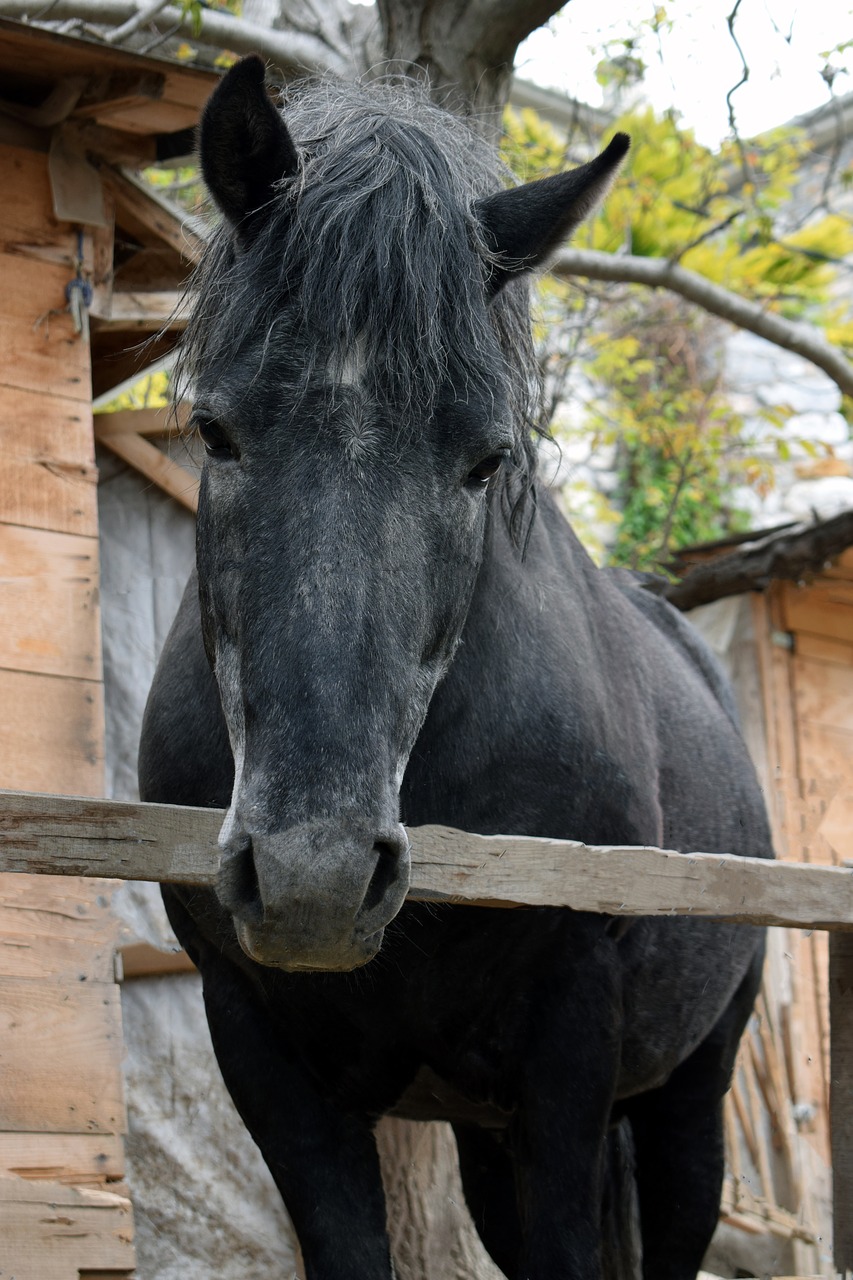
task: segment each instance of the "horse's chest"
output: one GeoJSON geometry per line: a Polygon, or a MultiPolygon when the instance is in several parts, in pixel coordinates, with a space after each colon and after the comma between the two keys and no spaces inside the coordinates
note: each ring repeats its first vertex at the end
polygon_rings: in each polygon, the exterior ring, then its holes
{"type": "Polygon", "coordinates": [[[495,1102],[472,1096],[444,1079],[428,1066],[421,1066],[415,1077],[391,1109],[390,1114],[401,1118],[413,1120],[441,1120],[453,1123],[471,1124],[490,1129],[504,1129],[512,1118],[513,1110],[495,1102]]]}

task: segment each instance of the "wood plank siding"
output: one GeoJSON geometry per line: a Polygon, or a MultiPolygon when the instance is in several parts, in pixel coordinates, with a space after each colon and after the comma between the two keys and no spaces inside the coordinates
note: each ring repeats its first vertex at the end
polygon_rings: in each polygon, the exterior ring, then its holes
{"type": "MultiPolygon", "coordinates": [[[[3,785],[102,795],[104,738],[98,575],[98,535],[89,343],[74,330],[64,294],[79,250],[78,230],[54,218],[46,153],[12,145],[0,145],[0,444],[4,461],[0,481],[0,776],[3,785]]],[[[76,1280],[82,1271],[108,1271],[127,1276],[133,1267],[132,1214],[122,1183],[124,1164],[121,1135],[126,1127],[121,1070],[122,1036],[114,957],[116,926],[108,907],[111,885],[91,880],[0,875],[0,1272],[25,1280],[76,1280]]],[[[91,231],[85,234],[86,253],[92,255],[91,231]]]]}

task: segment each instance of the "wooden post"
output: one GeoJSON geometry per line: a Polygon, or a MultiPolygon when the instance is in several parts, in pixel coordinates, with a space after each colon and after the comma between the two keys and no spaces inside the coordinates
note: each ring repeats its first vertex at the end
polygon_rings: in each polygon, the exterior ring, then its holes
{"type": "Polygon", "coordinates": [[[831,1042],[830,1099],[833,1182],[834,1259],[836,1268],[843,1274],[853,1270],[853,932],[841,932],[829,938],[830,974],[829,978],[831,1042]]]}

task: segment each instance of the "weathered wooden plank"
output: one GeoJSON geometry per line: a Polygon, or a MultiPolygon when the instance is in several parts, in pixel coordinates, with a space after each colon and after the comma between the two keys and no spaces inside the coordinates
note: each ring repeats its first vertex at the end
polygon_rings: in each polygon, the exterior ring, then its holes
{"type": "MultiPolygon", "coordinates": [[[[97,499],[97,468],[92,464],[55,460],[50,457],[24,459],[6,454],[0,472],[0,518],[9,524],[70,534],[82,535],[96,529],[97,499]]],[[[0,421],[0,436],[5,449],[7,436],[0,421]]],[[[46,403],[56,398],[45,396],[41,400],[46,403]]],[[[11,389],[0,387],[0,394],[11,389]]]]}
{"type": "Polygon", "coordinates": [[[853,605],[853,584],[843,578],[814,583],[807,588],[798,588],[786,583],[782,595],[784,602],[785,625],[787,630],[814,634],[823,637],[849,642],[851,609],[853,605]]]}
{"type": "Polygon", "coordinates": [[[4,618],[0,634],[0,667],[59,676],[71,676],[83,679],[97,678],[101,671],[100,618],[98,604],[98,538],[18,526],[0,521],[0,617],[4,618]]]}
{"type": "Polygon", "coordinates": [[[103,444],[193,513],[197,513],[199,484],[197,477],[140,436],[126,431],[111,433],[109,429],[109,420],[112,415],[99,415],[96,419],[96,438],[103,444]]]}
{"type": "MultiPolygon", "coordinates": [[[[806,720],[849,732],[853,726],[853,681],[847,668],[839,664],[827,662],[821,659],[805,658],[797,653],[794,658],[796,713],[799,720],[806,720]]],[[[850,621],[853,626],[853,607],[850,608],[850,621]]],[[[851,758],[851,775],[853,775],[853,758],[851,758]]]]}
{"type": "Polygon", "coordinates": [[[60,247],[69,255],[68,262],[70,266],[74,240],[72,228],[59,222],[53,214],[47,156],[35,151],[0,143],[0,178],[3,184],[3,219],[0,228],[0,249],[4,252],[16,252],[21,245],[50,245],[60,247]]]}
{"type": "Polygon", "coordinates": [[[38,788],[47,793],[57,788],[66,792],[99,794],[103,788],[103,685],[97,680],[84,680],[0,669],[0,778],[6,786],[38,788]]]}
{"type": "MultiPolygon", "coordinates": [[[[88,345],[74,332],[70,315],[64,310],[64,281],[61,292],[52,296],[49,306],[41,308],[34,305],[25,319],[4,316],[0,305],[0,351],[2,355],[1,383],[6,386],[75,399],[88,404],[91,398],[91,380],[88,345]]],[[[12,259],[11,255],[0,255],[0,277],[12,259]]],[[[27,262],[28,267],[44,265],[27,262]]]]}
{"type": "Polygon", "coordinates": [[[91,310],[92,329],[101,332],[113,330],[131,332],[136,335],[148,332],[156,332],[165,327],[175,331],[184,329],[189,316],[190,304],[182,290],[124,292],[114,289],[108,306],[101,312],[97,295],[91,310]]]}
{"type": "MultiPolygon", "coordinates": [[[[3,281],[3,289],[0,293],[0,314],[7,320],[30,326],[50,314],[51,319],[66,307],[65,288],[72,274],[68,266],[60,262],[37,260],[14,253],[4,253],[0,258],[0,271],[3,281]]],[[[42,327],[48,326],[46,318],[42,327]]]]}
{"type": "Polygon", "coordinates": [[[13,388],[0,383],[0,430],[3,436],[4,460],[11,456],[30,462],[41,462],[45,465],[85,464],[94,467],[94,448],[92,440],[92,416],[90,406],[74,398],[46,394],[42,388],[28,389],[13,388]]]}
{"type": "Polygon", "coordinates": [[[6,874],[0,876],[0,974],[13,977],[96,982],[112,982],[115,977],[115,949],[117,922],[110,909],[110,901],[115,881],[99,885],[90,879],[61,876],[28,877],[6,874]]]}
{"type": "MultiPolygon", "coordinates": [[[[63,396],[88,404],[91,400],[91,376],[88,364],[88,347],[74,331],[69,314],[49,316],[46,309],[41,312],[33,310],[30,324],[0,316],[0,378],[5,386],[42,392],[50,396],[63,396]]],[[[4,262],[0,260],[0,275],[4,269],[4,262]]]]}
{"type": "Polygon", "coordinates": [[[0,350],[2,354],[0,381],[3,385],[88,401],[91,393],[88,344],[74,331],[65,296],[65,288],[72,275],[70,267],[57,263],[40,261],[5,252],[0,257],[0,277],[4,282],[0,294],[0,350]]]}
{"type": "MultiPolygon", "coordinates": [[[[571,841],[476,835],[438,826],[412,828],[412,899],[497,906],[554,905],[617,915],[691,915],[752,923],[828,929],[853,927],[853,870],[703,853],[683,854],[651,848],[590,847],[571,841]]],[[[222,811],[7,792],[0,792],[0,870],[75,874],[200,884],[214,884],[218,862],[217,837],[223,817],[222,811]]]]}
{"type": "Polygon", "coordinates": [[[107,123],[119,130],[133,134],[148,135],[155,133],[169,133],[193,128],[198,124],[199,110],[195,107],[186,107],[172,100],[147,101],[140,99],[136,104],[112,111],[102,119],[98,116],[99,122],[107,123]]]}
{"type": "Polygon", "coordinates": [[[119,993],[116,983],[45,982],[33,979],[0,977],[0,1131],[120,1133],[127,1127],[122,1090],[121,1062],[123,1053],[119,993]]]}
{"type": "Polygon", "coordinates": [[[0,469],[0,520],[13,524],[71,533],[97,535],[97,470],[95,465],[90,406],[75,398],[46,394],[39,390],[11,387],[0,384],[0,436],[3,452],[3,465],[0,469]]]}
{"type": "Polygon", "coordinates": [[[102,178],[116,201],[119,222],[144,242],[152,237],[169,245],[187,262],[198,262],[204,248],[204,242],[199,235],[183,222],[174,209],[136,178],[115,168],[102,169],[102,178]]]}
{"type": "Polygon", "coordinates": [[[796,639],[796,653],[799,658],[819,660],[823,662],[837,664],[848,668],[853,667],[853,635],[849,642],[828,639],[806,633],[799,633],[796,639]]]}
{"type": "Polygon", "coordinates": [[[74,117],[94,118],[109,120],[112,112],[142,106],[152,100],[162,99],[166,79],[162,74],[155,72],[136,74],[124,72],[114,72],[89,81],[73,110],[74,117]]]}
{"type": "Polygon", "coordinates": [[[830,1115],[833,1177],[834,1260],[836,1269],[843,1274],[853,1269],[853,934],[841,934],[830,939],[830,963],[829,992],[831,1035],[830,1115]]]}
{"type": "Polygon", "coordinates": [[[127,409],[109,413],[100,413],[96,415],[95,424],[99,436],[122,434],[135,434],[145,437],[150,436],[157,437],[171,434],[185,426],[189,417],[190,407],[189,402],[183,402],[173,411],[169,408],[127,409]]]}
{"type": "Polygon", "coordinates": [[[123,1140],[119,1134],[0,1132],[0,1171],[14,1174],[32,1181],[52,1181],[78,1186],[99,1186],[103,1189],[105,1181],[117,1181],[125,1175],[123,1140]]]}
{"type": "Polygon", "coordinates": [[[3,1273],[17,1280],[76,1280],[85,1272],[129,1274],[135,1265],[131,1208],[128,1198],[110,1192],[70,1187],[58,1182],[33,1182],[19,1177],[0,1177],[0,1233],[3,1273]]]}

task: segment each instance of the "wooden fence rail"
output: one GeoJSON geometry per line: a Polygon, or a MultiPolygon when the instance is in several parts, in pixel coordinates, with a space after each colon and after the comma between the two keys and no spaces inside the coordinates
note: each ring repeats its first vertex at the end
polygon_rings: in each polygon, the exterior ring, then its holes
{"type": "MultiPolygon", "coordinates": [[[[691,915],[761,925],[830,930],[831,1085],[835,1264],[842,1271],[853,1270],[853,869],[783,862],[703,852],[685,854],[645,847],[592,847],[572,841],[511,836],[481,836],[436,825],[409,829],[412,852],[411,899],[498,907],[557,906],[624,916],[691,915]]],[[[215,883],[219,859],[217,840],[224,814],[216,810],[0,791],[0,872],[63,874],[205,885],[215,883]]]]}
{"type": "MultiPolygon", "coordinates": [[[[563,906],[579,910],[629,916],[693,915],[753,924],[836,930],[853,929],[853,869],[783,862],[713,853],[684,854],[647,847],[597,847],[566,840],[475,835],[439,825],[409,829],[412,852],[411,899],[499,906],[563,906]]],[[[0,871],[78,875],[204,885],[215,883],[219,859],[217,838],[225,813],[217,810],[0,791],[0,871]]]]}

